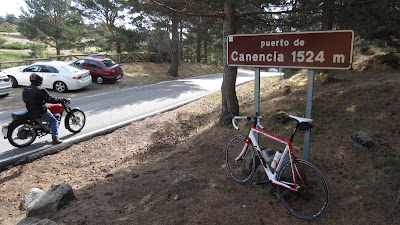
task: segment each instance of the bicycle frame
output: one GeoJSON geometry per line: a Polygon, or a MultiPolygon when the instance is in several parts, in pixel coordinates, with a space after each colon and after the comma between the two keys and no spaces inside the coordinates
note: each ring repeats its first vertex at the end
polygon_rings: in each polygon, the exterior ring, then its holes
{"type": "MultiPolygon", "coordinates": [[[[293,180],[296,181],[295,170],[300,177],[303,181],[297,168],[293,163],[293,157],[292,140],[296,131],[296,127],[292,134],[291,140],[289,141],[285,140],[273,135],[268,133],[253,126],[251,129],[246,141],[240,154],[235,160],[239,160],[246,153],[248,145],[251,143],[256,150],[260,161],[268,178],[273,184],[281,186],[294,191],[298,191],[299,187],[296,182],[290,185],[295,185],[294,189],[287,184],[286,184],[276,180],[277,174],[283,164],[283,161],[284,160],[280,160],[276,168],[275,172],[272,172],[268,164],[264,162],[261,158],[261,148],[259,145],[255,134],[258,133],[263,135],[286,146],[281,158],[282,159],[289,153],[289,158],[291,165],[292,170],[293,180]]],[[[304,184],[304,181],[301,182],[304,184]]]]}

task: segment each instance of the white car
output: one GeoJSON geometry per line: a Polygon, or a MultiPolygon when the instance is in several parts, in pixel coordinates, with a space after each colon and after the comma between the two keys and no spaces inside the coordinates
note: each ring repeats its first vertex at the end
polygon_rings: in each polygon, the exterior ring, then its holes
{"type": "Polygon", "coordinates": [[[90,71],[74,66],[70,66],[69,62],[59,61],[45,61],[43,62],[39,62],[26,66],[14,67],[3,70],[0,74],[5,75],[9,77],[11,81],[12,87],[18,87],[19,85],[26,86],[31,85],[29,78],[32,73],[37,72],[43,76],[43,82],[42,87],[56,90],[58,92],[64,92],[68,90],[75,90],[80,89],[90,84],[91,84],[92,80],[90,75],[90,71]]]}
{"type": "Polygon", "coordinates": [[[6,97],[11,91],[12,86],[10,80],[10,78],[8,76],[0,74],[0,97],[6,97]]]}

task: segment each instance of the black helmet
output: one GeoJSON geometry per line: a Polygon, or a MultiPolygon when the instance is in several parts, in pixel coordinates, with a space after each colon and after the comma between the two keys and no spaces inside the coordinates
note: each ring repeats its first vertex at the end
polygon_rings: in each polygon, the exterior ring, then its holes
{"type": "Polygon", "coordinates": [[[30,82],[33,84],[35,84],[39,86],[42,85],[43,81],[43,76],[38,73],[32,73],[30,76],[30,82]]]}

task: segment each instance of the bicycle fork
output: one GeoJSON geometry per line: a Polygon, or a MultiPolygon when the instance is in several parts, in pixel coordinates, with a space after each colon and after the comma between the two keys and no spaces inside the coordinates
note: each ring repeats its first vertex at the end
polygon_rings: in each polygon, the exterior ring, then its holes
{"type": "Polygon", "coordinates": [[[241,159],[245,154],[247,150],[247,148],[249,144],[251,141],[249,137],[248,136],[241,151],[237,158],[235,158],[235,161],[237,161],[241,159]]]}

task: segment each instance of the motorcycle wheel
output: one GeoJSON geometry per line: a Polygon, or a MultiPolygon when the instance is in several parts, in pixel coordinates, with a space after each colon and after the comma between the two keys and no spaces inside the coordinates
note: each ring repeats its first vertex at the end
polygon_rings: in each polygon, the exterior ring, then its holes
{"type": "Polygon", "coordinates": [[[25,147],[33,143],[37,136],[37,134],[35,130],[28,121],[18,121],[10,125],[8,132],[7,137],[11,145],[15,146],[20,148],[25,147]]]}
{"type": "Polygon", "coordinates": [[[65,127],[71,132],[76,133],[81,131],[85,125],[86,121],[86,118],[84,112],[78,109],[73,109],[66,115],[65,120],[65,127]]]}

